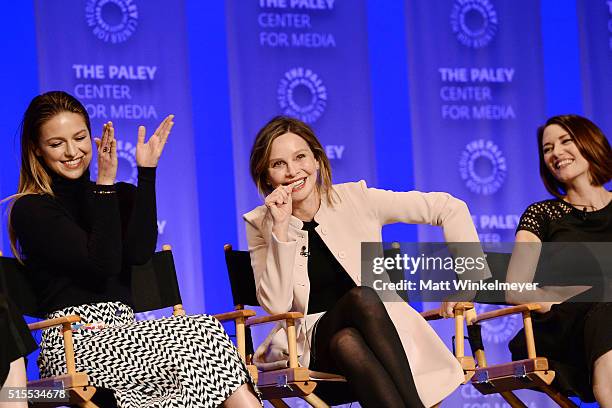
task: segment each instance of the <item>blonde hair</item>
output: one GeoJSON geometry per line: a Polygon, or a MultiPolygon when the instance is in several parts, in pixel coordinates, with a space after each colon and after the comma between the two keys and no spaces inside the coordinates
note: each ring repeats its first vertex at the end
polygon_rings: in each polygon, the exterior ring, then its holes
{"type": "Polygon", "coordinates": [[[18,247],[16,232],[14,231],[11,220],[11,213],[14,204],[20,197],[31,194],[37,194],[54,196],[52,188],[52,180],[41,160],[36,153],[40,136],[40,130],[43,124],[58,114],[64,112],[72,112],[82,116],[90,135],[91,127],[89,116],[83,105],[71,95],[62,91],[51,91],[35,97],[30,103],[24,114],[21,126],[20,137],[21,157],[19,181],[17,193],[1,201],[9,202],[8,213],[8,228],[11,250],[18,260],[22,261],[21,252],[18,247]]]}

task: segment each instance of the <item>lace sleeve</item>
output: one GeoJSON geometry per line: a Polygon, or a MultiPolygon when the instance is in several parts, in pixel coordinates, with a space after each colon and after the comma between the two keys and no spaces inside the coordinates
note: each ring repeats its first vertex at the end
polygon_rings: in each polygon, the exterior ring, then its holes
{"type": "Polygon", "coordinates": [[[517,228],[517,232],[521,230],[525,230],[531,232],[537,236],[541,241],[545,241],[546,232],[548,225],[548,218],[546,217],[547,209],[547,202],[538,202],[529,206],[522,215],[517,228]]]}

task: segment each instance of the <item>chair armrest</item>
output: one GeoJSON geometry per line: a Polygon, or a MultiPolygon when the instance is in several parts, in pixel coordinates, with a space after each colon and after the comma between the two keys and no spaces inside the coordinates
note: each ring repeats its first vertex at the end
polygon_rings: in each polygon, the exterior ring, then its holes
{"type": "Polygon", "coordinates": [[[540,309],[541,308],[540,304],[535,303],[526,304],[513,306],[502,309],[492,311],[480,314],[473,319],[473,323],[477,323],[495,318],[504,316],[512,314],[516,314],[520,313],[529,312],[540,309]]]}
{"type": "Polygon", "coordinates": [[[213,315],[216,319],[222,322],[223,321],[233,320],[235,325],[236,333],[236,340],[238,352],[241,357],[245,363],[247,363],[246,348],[246,340],[245,321],[250,317],[256,315],[256,312],[252,310],[234,310],[236,311],[229,312],[213,315]]]}
{"type": "Polygon", "coordinates": [[[245,318],[245,319],[256,315],[256,312],[253,310],[244,309],[246,310],[240,310],[229,312],[212,315],[218,320],[221,321],[234,320],[238,318],[245,318]]]}
{"type": "Polygon", "coordinates": [[[454,307],[454,310],[462,310],[464,311],[469,310],[474,308],[474,304],[471,302],[457,302],[454,307]]]}
{"type": "Polygon", "coordinates": [[[541,305],[537,303],[531,303],[527,304],[512,306],[502,309],[484,313],[477,316],[472,320],[472,324],[477,324],[480,322],[496,318],[513,314],[522,314],[523,325],[528,358],[533,359],[537,358],[533,328],[531,318],[531,312],[540,309],[541,305]]]}
{"type": "Polygon", "coordinates": [[[76,371],[71,324],[81,321],[81,317],[77,315],[68,315],[70,316],[65,316],[33,323],[28,325],[29,329],[32,330],[44,329],[56,326],[62,326],[61,330],[64,344],[64,353],[66,361],[67,373],[69,375],[75,375],[76,371]]]}
{"type": "Polygon", "coordinates": [[[429,309],[431,310],[424,311],[419,314],[427,321],[438,320],[443,319],[443,316],[439,314],[439,309],[429,309]]]}
{"type": "MultiPolygon", "coordinates": [[[[448,318],[454,319],[455,327],[455,332],[454,341],[455,345],[454,349],[456,358],[460,361],[466,360],[464,346],[465,333],[464,332],[464,323],[466,316],[466,312],[474,309],[473,303],[469,302],[458,302],[453,306],[454,316],[448,318]]],[[[440,309],[439,308],[421,312],[421,316],[428,321],[443,319],[444,318],[440,313],[440,309]]]]}
{"type": "Polygon", "coordinates": [[[247,327],[281,320],[285,320],[287,324],[286,328],[288,345],[289,363],[289,368],[295,368],[299,366],[297,352],[297,334],[295,324],[295,319],[303,318],[303,314],[299,312],[289,312],[285,313],[249,319],[246,323],[247,327]]]}
{"type": "Polygon", "coordinates": [[[278,314],[249,319],[246,323],[247,326],[251,326],[256,325],[282,320],[295,319],[304,318],[303,314],[299,312],[288,312],[286,313],[278,314]]]}
{"type": "Polygon", "coordinates": [[[28,325],[29,330],[33,331],[36,330],[44,329],[65,324],[70,324],[82,321],[81,320],[81,317],[77,315],[68,315],[70,316],[65,316],[52,319],[44,320],[37,322],[29,324],[28,325]]]}
{"type": "MultiPolygon", "coordinates": [[[[439,308],[431,309],[420,313],[423,318],[428,321],[443,319],[444,317],[440,315],[439,308]]],[[[474,307],[473,303],[469,302],[458,302],[454,307],[454,311],[461,311],[463,312],[467,310],[473,309],[474,307]]]]}

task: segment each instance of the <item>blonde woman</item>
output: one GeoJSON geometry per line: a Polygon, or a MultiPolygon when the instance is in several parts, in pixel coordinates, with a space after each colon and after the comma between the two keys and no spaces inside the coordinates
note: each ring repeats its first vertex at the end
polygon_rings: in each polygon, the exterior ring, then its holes
{"type": "MultiPolygon", "coordinates": [[[[463,381],[463,372],[457,361],[431,328],[414,309],[404,303],[396,302],[383,303],[373,289],[361,285],[361,242],[380,242],[382,225],[398,222],[430,224],[443,227],[447,242],[478,242],[478,237],[466,204],[446,193],[396,192],[370,188],[364,181],[332,185],[330,164],[323,147],[308,125],[296,119],[281,116],[273,119],[258,132],[251,153],[250,166],[252,178],[265,199],[265,204],[244,215],[258,298],[262,306],[270,313],[301,312],[305,315],[298,328],[298,349],[301,364],[313,370],[344,374],[354,396],[363,407],[430,407],[441,401],[463,381]]],[[[256,364],[263,368],[286,365],[286,338],[278,328],[255,354],[256,364]]]]}
{"type": "MultiPolygon", "coordinates": [[[[42,311],[50,318],[72,314],[81,315],[82,323],[73,327],[77,368],[88,373],[93,385],[112,390],[120,408],[169,407],[252,407],[260,405],[247,369],[218,321],[211,316],[199,315],[135,322],[129,287],[131,266],[146,263],[155,251],[157,234],[155,185],[156,167],[174,123],[173,115],[167,116],[147,141],[145,127],[138,128],[136,155],[138,167],[138,186],[115,182],[117,167],[116,142],[112,123],[105,124],[102,137],[93,146],[89,118],[82,104],[66,92],[48,92],[33,99],[24,116],[21,138],[21,168],[19,190],[10,213],[11,238],[15,253],[25,264],[32,277],[42,311]],[[93,156],[97,156],[98,172],[96,182],[90,182],[89,165],[93,156]]],[[[63,373],[65,363],[58,328],[43,331],[39,364],[42,377],[63,373]]]]}

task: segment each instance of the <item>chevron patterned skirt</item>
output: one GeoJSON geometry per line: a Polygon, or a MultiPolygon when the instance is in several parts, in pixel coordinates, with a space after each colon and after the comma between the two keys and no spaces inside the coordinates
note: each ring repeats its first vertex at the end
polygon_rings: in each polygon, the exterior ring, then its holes
{"type": "MultiPolygon", "coordinates": [[[[72,326],[77,371],[87,372],[93,385],[113,390],[119,408],[175,408],[217,407],[231,395],[242,384],[249,383],[255,389],[254,383],[231,341],[218,321],[213,317],[206,315],[182,316],[135,322],[133,310],[120,302],[90,304],[70,307],[51,313],[48,318],[75,314],[81,316],[82,322],[72,326]]],[[[62,337],[59,327],[43,331],[38,363],[42,377],[64,374],[66,369],[62,337]]]]}

